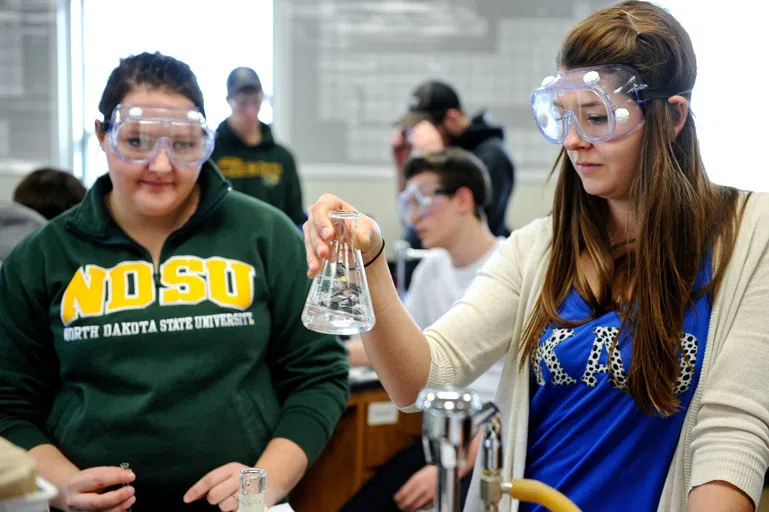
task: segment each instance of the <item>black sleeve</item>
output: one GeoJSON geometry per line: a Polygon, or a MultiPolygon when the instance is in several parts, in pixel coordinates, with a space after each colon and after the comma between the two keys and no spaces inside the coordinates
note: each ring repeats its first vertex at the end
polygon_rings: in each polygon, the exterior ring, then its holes
{"type": "Polygon", "coordinates": [[[300,226],[305,222],[306,217],[303,205],[303,199],[301,185],[295,159],[291,153],[287,151],[287,155],[286,164],[284,168],[284,176],[286,180],[286,185],[287,205],[286,212],[296,225],[300,226]]]}
{"type": "Polygon", "coordinates": [[[510,232],[506,225],[506,214],[507,206],[515,184],[515,171],[513,162],[500,141],[493,141],[489,140],[477,148],[475,153],[487,168],[491,183],[491,200],[486,209],[486,213],[490,229],[495,236],[508,236],[510,232]]]}

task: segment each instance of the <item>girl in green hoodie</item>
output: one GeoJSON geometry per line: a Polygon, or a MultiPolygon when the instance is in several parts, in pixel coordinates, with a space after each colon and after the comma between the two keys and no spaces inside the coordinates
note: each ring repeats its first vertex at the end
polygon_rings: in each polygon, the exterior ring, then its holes
{"type": "Polygon", "coordinates": [[[309,285],[301,236],[288,218],[276,209],[232,190],[209,159],[213,146],[213,132],[205,125],[203,97],[189,66],[168,56],[146,53],[124,59],[111,74],[99,106],[105,120],[95,124],[110,170],[95,183],[81,205],[56,218],[15,248],[0,269],[0,435],[24,448],[37,460],[40,474],[60,488],[54,505],[63,510],[236,510],[240,469],[257,465],[268,470],[268,505],[283,499],[323,449],[345,407],[349,392],[346,353],[338,339],[307,331],[299,319],[309,285]],[[121,462],[129,462],[131,470],[120,469],[121,462]]]}

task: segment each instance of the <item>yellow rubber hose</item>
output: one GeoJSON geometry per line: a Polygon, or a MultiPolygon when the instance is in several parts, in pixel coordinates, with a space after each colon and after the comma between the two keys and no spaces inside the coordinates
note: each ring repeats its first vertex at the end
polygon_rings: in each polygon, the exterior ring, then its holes
{"type": "Polygon", "coordinates": [[[509,493],[513,498],[523,502],[532,502],[544,506],[553,512],[581,512],[579,508],[567,497],[563,494],[539,481],[527,479],[517,479],[504,486],[505,490],[509,489],[509,493]]]}

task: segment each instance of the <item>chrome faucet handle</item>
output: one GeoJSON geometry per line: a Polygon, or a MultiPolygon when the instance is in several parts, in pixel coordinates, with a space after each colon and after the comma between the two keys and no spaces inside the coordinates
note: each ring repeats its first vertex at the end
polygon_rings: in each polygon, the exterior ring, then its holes
{"type": "Polygon", "coordinates": [[[503,493],[502,472],[503,456],[501,430],[501,413],[494,403],[488,402],[480,413],[476,415],[478,429],[483,428],[483,435],[481,443],[481,453],[482,473],[480,477],[480,496],[484,506],[484,510],[488,512],[497,512],[503,493]]]}
{"type": "MultiPolygon", "coordinates": [[[[473,417],[473,437],[481,430],[485,428],[495,417],[499,417],[500,413],[499,409],[494,402],[486,402],[481,409],[476,412],[473,417]]],[[[498,428],[502,428],[500,424],[498,428]]]]}

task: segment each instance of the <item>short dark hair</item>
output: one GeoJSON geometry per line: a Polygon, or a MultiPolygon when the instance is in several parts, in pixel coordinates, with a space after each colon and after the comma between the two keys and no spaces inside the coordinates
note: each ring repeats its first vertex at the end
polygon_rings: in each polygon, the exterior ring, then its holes
{"type": "Polygon", "coordinates": [[[81,202],[86,193],[86,189],[80,181],[70,173],[62,170],[50,167],[44,167],[33,171],[23,178],[14,190],[13,200],[36,211],[49,220],[81,202]]]}
{"type": "Polygon", "coordinates": [[[436,125],[443,123],[449,110],[455,109],[462,112],[461,102],[455,89],[447,83],[436,80],[429,80],[418,85],[412,92],[408,112],[402,116],[396,121],[396,125],[412,127],[422,120],[427,120],[436,125]]]}
{"type": "Polygon", "coordinates": [[[491,189],[488,171],[484,163],[473,154],[457,147],[451,147],[440,151],[410,158],[406,163],[404,169],[404,175],[406,180],[424,172],[435,172],[439,177],[440,184],[448,193],[455,193],[459,188],[466,187],[471,191],[475,205],[475,215],[480,219],[485,219],[484,208],[489,204],[491,196],[491,189]]]}
{"type": "Polygon", "coordinates": [[[166,89],[180,94],[190,99],[205,117],[203,94],[198,84],[196,76],[187,64],[172,57],[157,52],[151,53],[146,52],[120,59],[120,63],[110,74],[99,104],[99,109],[105,122],[102,126],[102,130],[106,131],[109,127],[105,125],[109,120],[115,107],[122,102],[124,97],[132,90],[137,87],[142,86],[159,89],[166,89]]]}

